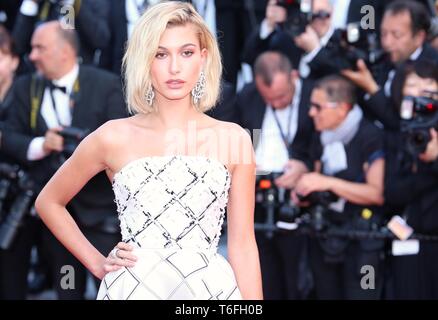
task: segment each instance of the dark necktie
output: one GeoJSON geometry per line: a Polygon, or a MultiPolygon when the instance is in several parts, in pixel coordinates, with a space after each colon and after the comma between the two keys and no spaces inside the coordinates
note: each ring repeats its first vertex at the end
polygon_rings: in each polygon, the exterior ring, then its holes
{"type": "Polygon", "coordinates": [[[54,90],[58,90],[62,91],[65,95],[67,92],[66,87],[64,86],[59,86],[55,84],[52,82],[49,83],[49,87],[52,91],[54,90]]]}

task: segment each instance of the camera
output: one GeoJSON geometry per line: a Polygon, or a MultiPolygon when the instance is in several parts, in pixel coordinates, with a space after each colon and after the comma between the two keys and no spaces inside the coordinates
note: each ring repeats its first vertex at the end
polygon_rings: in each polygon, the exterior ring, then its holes
{"type": "Polygon", "coordinates": [[[296,37],[306,31],[306,26],[311,22],[312,18],[312,12],[313,0],[277,0],[277,5],[284,7],[287,11],[287,20],[282,24],[282,28],[286,33],[292,37],[296,37]]]}
{"type": "Polygon", "coordinates": [[[386,53],[380,47],[378,36],[376,32],[367,32],[362,29],[359,23],[348,23],[347,28],[339,32],[335,32],[333,36],[327,44],[327,48],[333,50],[336,58],[337,58],[337,66],[339,70],[349,69],[353,70],[357,70],[357,61],[362,59],[370,70],[375,65],[382,61],[386,58],[386,53]]]}
{"type": "Polygon", "coordinates": [[[256,228],[260,230],[266,230],[269,238],[274,230],[283,229],[291,230],[296,229],[295,219],[299,214],[300,209],[293,204],[290,199],[290,190],[279,188],[275,185],[275,180],[284,173],[279,172],[275,173],[271,173],[257,177],[256,182],[256,203],[263,208],[263,223],[256,223],[256,228]]]}
{"type": "Polygon", "coordinates": [[[338,196],[332,192],[326,191],[320,192],[314,192],[304,196],[297,194],[298,199],[302,202],[309,202],[310,204],[307,209],[308,215],[302,219],[307,224],[315,231],[321,231],[329,225],[329,220],[327,216],[332,211],[330,208],[331,205],[339,200],[338,196]]]}
{"type": "Polygon", "coordinates": [[[4,164],[0,164],[0,174],[4,177],[2,181],[1,198],[2,206],[7,194],[11,195],[11,193],[18,194],[12,200],[8,212],[0,221],[0,248],[6,250],[10,248],[25,217],[31,209],[35,196],[35,189],[33,181],[29,177],[27,173],[15,165],[4,164]],[[4,183],[7,179],[9,183],[4,183]]]}
{"type": "MultiPolygon", "coordinates": [[[[425,152],[427,145],[431,139],[430,130],[432,128],[438,129],[438,101],[432,98],[423,96],[424,97],[419,97],[405,96],[402,101],[400,110],[401,124],[401,130],[405,143],[406,151],[412,156],[416,158],[421,153],[425,152]]],[[[438,94],[433,92],[430,94],[438,94]]]]}
{"type": "Polygon", "coordinates": [[[88,129],[83,129],[75,127],[65,127],[58,133],[64,138],[64,142],[63,153],[65,157],[70,157],[81,141],[88,135],[89,131],[88,129]]]}

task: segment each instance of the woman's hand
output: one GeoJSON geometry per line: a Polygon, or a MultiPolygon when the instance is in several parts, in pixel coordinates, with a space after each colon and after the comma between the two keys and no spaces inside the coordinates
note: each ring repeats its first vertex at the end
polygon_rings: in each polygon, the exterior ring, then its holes
{"type": "Polygon", "coordinates": [[[128,244],[123,242],[119,242],[115,248],[110,252],[108,256],[104,261],[103,265],[103,269],[105,274],[111,272],[116,271],[124,267],[134,267],[137,260],[137,257],[132,253],[133,247],[128,244]]]}

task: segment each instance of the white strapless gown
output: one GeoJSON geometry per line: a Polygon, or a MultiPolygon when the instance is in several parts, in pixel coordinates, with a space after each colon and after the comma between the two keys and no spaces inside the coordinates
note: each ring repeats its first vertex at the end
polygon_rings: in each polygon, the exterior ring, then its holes
{"type": "Polygon", "coordinates": [[[134,246],[134,254],[139,258],[135,266],[108,273],[103,279],[98,292],[97,299],[107,300],[144,299],[179,299],[183,300],[196,299],[242,299],[232,268],[225,258],[216,252],[225,215],[231,178],[228,169],[217,160],[199,156],[159,156],[140,158],[129,163],[114,175],[113,188],[117,205],[123,241],[134,246]]]}

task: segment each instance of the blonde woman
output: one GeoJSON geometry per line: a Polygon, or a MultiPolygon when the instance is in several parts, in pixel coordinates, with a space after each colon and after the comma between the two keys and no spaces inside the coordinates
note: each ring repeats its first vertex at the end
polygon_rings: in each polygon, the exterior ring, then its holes
{"type": "Polygon", "coordinates": [[[262,293],[259,261],[253,226],[255,166],[250,137],[243,129],[234,124],[218,121],[202,113],[215,105],[218,96],[222,67],[217,43],[202,19],[190,4],[172,1],[151,6],[139,20],[130,39],[124,61],[127,100],[132,117],[108,122],[86,138],[71,157],[50,180],[36,200],[36,208],[43,221],[64,246],[69,250],[97,277],[102,280],[97,299],[262,299],[262,293]],[[119,214],[123,241],[106,257],[96,250],[80,231],[66,209],[66,205],[81,189],[88,180],[104,169],[112,183],[119,214]],[[228,262],[216,252],[225,211],[227,214],[228,262]]]}

